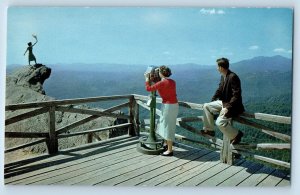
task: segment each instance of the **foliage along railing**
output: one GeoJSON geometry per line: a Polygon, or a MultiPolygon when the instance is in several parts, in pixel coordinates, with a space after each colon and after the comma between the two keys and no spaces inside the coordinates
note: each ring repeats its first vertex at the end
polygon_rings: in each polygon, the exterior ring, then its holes
{"type": "MultiPolygon", "coordinates": [[[[6,153],[45,142],[47,146],[49,155],[58,152],[58,139],[74,136],[83,135],[87,135],[88,142],[91,142],[91,138],[97,132],[128,127],[128,134],[131,136],[139,136],[140,132],[140,124],[139,113],[140,107],[150,110],[146,103],[148,96],[132,94],[134,95],[112,96],[98,97],[63,100],[48,101],[42,102],[28,103],[9,105],[6,106],[6,112],[23,109],[29,109],[31,110],[5,120],[5,126],[48,112],[49,122],[49,132],[5,132],[5,138],[40,138],[39,140],[13,147],[5,150],[6,153]],[[88,130],[80,132],[68,132],[76,127],[103,116],[127,119],[128,123],[101,128],[88,130]],[[57,129],[55,125],[55,111],[84,114],[89,116],[73,123],[57,129]],[[92,109],[73,108],[67,105],[84,104],[104,101],[125,100],[129,101],[101,111],[92,109]],[[112,113],[115,111],[128,106],[128,115],[112,113]]],[[[229,164],[233,163],[234,154],[240,154],[280,166],[290,168],[290,163],[255,154],[248,151],[249,149],[264,150],[290,150],[290,145],[291,137],[268,127],[252,121],[251,119],[255,119],[264,121],[268,121],[291,125],[291,117],[287,117],[260,113],[248,113],[244,112],[241,116],[233,119],[238,123],[258,129],[262,132],[288,143],[262,143],[256,144],[248,143],[244,143],[232,146],[226,136],[221,139],[204,135],[205,141],[197,140],[182,135],[176,134],[177,141],[183,140],[220,149],[220,160],[225,163],[229,164]]],[[[195,134],[202,136],[199,130],[189,124],[191,122],[202,122],[202,116],[187,117],[177,118],[177,126],[195,134]]],[[[179,106],[195,110],[203,110],[203,105],[194,103],[180,101],[179,106]]],[[[156,108],[156,114],[161,116],[161,111],[156,108]]],[[[161,99],[157,97],[157,103],[161,103],[161,99]]]]}
{"type": "MultiPolygon", "coordinates": [[[[287,143],[260,143],[256,144],[250,143],[242,143],[234,145],[230,144],[230,140],[223,134],[223,139],[219,139],[214,137],[208,136],[204,136],[200,134],[200,130],[187,123],[192,122],[202,122],[202,116],[185,117],[181,118],[177,118],[177,126],[178,126],[188,131],[206,138],[207,142],[194,139],[181,135],[177,134],[175,136],[177,140],[185,140],[190,142],[197,143],[203,145],[207,145],[214,148],[221,149],[220,156],[220,160],[225,163],[229,164],[233,164],[235,154],[239,154],[256,159],[287,168],[290,168],[290,163],[259,155],[250,152],[249,149],[260,150],[290,150],[291,146],[290,147],[291,137],[288,135],[282,134],[275,130],[264,125],[251,121],[254,119],[264,121],[268,121],[283,124],[291,125],[291,117],[280,116],[261,113],[248,113],[246,112],[238,117],[233,119],[234,121],[239,123],[250,127],[255,128],[266,134],[270,136],[286,142],[287,143]]],[[[203,110],[203,105],[194,103],[186,102],[179,101],[179,106],[184,107],[190,109],[199,110],[203,110]]],[[[137,103],[142,107],[149,110],[149,108],[146,104],[147,96],[134,95],[137,103]]],[[[161,112],[158,108],[156,111],[157,115],[161,115],[161,112]]],[[[157,98],[157,103],[161,103],[161,99],[157,98]]]]}
{"type": "Polygon", "coordinates": [[[74,99],[60,100],[39,102],[8,105],[5,107],[6,112],[27,109],[31,110],[5,120],[5,126],[30,118],[43,114],[48,112],[49,122],[49,132],[5,132],[5,138],[41,138],[38,140],[34,141],[10,148],[5,150],[6,153],[45,142],[47,147],[49,155],[58,152],[58,139],[81,135],[86,135],[89,144],[96,132],[104,131],[112,129],[128,128],[128,134],[131,136],[135,136],[139,134],[138,124],[139,123],[133,120],[139,117],[133,115],[138,114],[133,95],[125,95],[121,96],[116,96],[98,97],[74,99]],[[70,133],[70,130],[74,129],[74,128],[101,117],[103,116],[117,118],[127,119],[128,123],[101,128],[82,131],[83,132],[76,132],[70,133]],[[55,123],[55,112],[66,112],[82,114],[89,116],[65,126],[57,129],[55,123]],[[94,103],[103,101],[124,100],[128,99],[129,101],[104,110],[101,110],[76,108],[67,105],[94,103]],[[128,115],[112,113],[124,107],[128,107],[128,115]]]}

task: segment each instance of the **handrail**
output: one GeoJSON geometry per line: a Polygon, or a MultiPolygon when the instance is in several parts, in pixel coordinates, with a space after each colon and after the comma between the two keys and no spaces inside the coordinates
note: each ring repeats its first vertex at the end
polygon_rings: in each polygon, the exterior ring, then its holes
{"type": "MultiPolygon", "coordinates": [[[[240,115],[249,118],[261,120],[265,121],[269,121],[284,124],[291,124],[291,117],[276,115],[269,114],[263,113],[256,113],[244,112],[244,113],[240,115]]],[[[199,110],[203,110],[203,104],[191,103],[192,102],[179,101],[178,104],[183,107],[188,108],[199,110]]],[[[144,101],[149,97],[141,95],[133,94],[136,100],[139,100],[144,101]]],[[[162,99],[161,98],[157,98],[156,101],[158,103],[162,103],[162,99]]]]}
{"type": "Polygon", "coordinates": [[[97,97],[81,98],[73,99],[57,100],[38,102],[25,103],[5,105],[5,111],[14,110],[24,109],[41,107],[60,106],[60,105],[79,104],[96,102],[103,101],[107,101],[124,99],[128,99],[132,97],[132,95],[117,95],[113,96],[101,96],[97,97]]]}
{"type": "Polygon", "coordinates": [[[244,117],[252,118],[260,120],[268,121],[273,122],[284,124],[291,124],[291,117],[282,116],[269,114],[261,113],[252,113],[254,114],[248,113],[244,113],[240,115],[242,116],[246,116],[244,117]]]}

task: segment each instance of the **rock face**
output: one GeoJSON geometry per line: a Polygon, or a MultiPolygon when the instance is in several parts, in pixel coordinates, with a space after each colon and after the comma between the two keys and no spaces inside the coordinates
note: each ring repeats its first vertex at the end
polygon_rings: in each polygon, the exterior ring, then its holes
{"type": "Polygon", "coordinates": [[[33,66],[27,66],[22,68],[18,70],[12,75],[8,77],[8,81],[17,86],[21,86],[27,88],[29,88],[37,92],[45,95],[45,92],[43,88],[43,84],[45,80],[49,78],[51,73],[51,69],[41,64],[37,64],[33,66]]]}
{"type": "MultiPolygon", "coordinates": [[[[41,64],[33,66],[26,66],[22,67],[11,74],[6,76],[6,105],[11,104],[27,103],[54,100],[54,98],[47,96],[43,88],[43,83],[51,76],[51,69],[41,64]]],[[[5,126],[5,131],[7,132],[11,131],[16,132],[49,132],[49,114],[45,113],[16,123],[5,126]]],[[[87,130],[110,126],[114,124],[115,119],[108,117],[101,117],[92,121],[91,121],[69,131],[74,132],[87,130]]],[[[82,119],[87,117],[87,115],[72,113],[56,112],[56,129],[58,129],[82,119]]],[[[84,135],[67,138],[59,139],[59,149],[67,148],[87,143],[87,135],[84,135]]],[[[5,145],[6,149],[36,140],[38,139],[33,138],[23,139],[17,138],[5,138],[5,145]]],[[[47,148],[45,143],[35,145],[22,150],[26,152],[46,152],[47,148]]],[[[25,110],[7,111],[5,113],[6,120],[7,119],[29,111],[30,109],[25,110]]],[[[97,134],[101,140],[107,139],[110,135],[110,131],[105,131],[97,134]]],[[[86,105],[75,106],[81,108],[83,107],[88,108],[86,105]]]]}

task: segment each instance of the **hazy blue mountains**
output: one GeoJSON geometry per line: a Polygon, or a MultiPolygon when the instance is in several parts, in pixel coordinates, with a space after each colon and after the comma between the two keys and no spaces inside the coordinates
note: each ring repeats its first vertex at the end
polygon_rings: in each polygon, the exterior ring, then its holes
{"type": "MultiPolygon", "coordinates": [[[[48,65],[52,70],[51,76],[44,84],[44,88],[47,95],[59,99],[99,96],[130,94],[139,94],[148,95],[144,87],[144,78],[143,74],[148,65],[112,64],[78,64],[58,64],[48,65]]],[[[266,57],[261,56],[250,59],[247,59],[230,65],[230,69],[238,74],[241,80],[242,88],[243,100],[246,106],[251,104],[270,103],[270,105],[280,102],[289,106],[289,110],[291,110],[292,78],[292,60],[281,56],[266,57]]],[[[198,103],[209,102],[217,87],[220,77],[215,65],[211,66],[195,64],[172,64],[171,67],[173,74],[171,77],[176,80],[178,97],[182,101],[188,101],[198,103]]],[[[8,73],[12,67],[7,69],[8,73]]]]}

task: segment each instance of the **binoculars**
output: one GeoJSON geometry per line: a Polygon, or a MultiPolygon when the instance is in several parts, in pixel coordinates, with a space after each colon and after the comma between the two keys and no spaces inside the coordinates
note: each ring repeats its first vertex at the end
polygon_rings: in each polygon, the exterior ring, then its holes
{"type": "Polygon", "coordinates": [[[155,83],[160,81],[161,79],[159,75],[159,67],[155,66],[148,66],[147,70],[146,70],[145,74],[148,74],[149,72],[149,76],[150,78],[149,79],[150,81],[155,83]]]}

